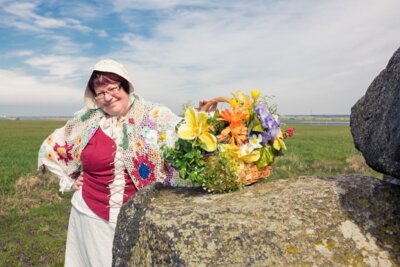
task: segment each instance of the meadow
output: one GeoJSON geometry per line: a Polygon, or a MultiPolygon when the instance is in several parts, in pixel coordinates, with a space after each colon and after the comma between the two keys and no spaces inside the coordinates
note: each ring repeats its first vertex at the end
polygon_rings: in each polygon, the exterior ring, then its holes
{"type": "MultiPolygon", "coordinates": [[[[71,195],[70,193],[62,194],[58,192],[58,183],[57,178],[50,174],[42,174],[37,171],[37,154],[40,144],[54,129],[62,126],[66,121],[10,120],[0,120],[0,262],[0,266],[63,266],[63,261],[71,195]]],[[[381,174],[375,172],[366,165],[361,154],[354,148],[349,126],[307,125],[295,125],[295,136],[285,141],[288,148],[283,157],[278,158],[274,165],[273,173],[266,181],[280,179],[288,179],[292,177],[313,175],[318,176],[332,176],[350,173],[359,173],[380,178],[381,174]]],[[[284,125],[283,130],[292,126],[284,125]]]]}

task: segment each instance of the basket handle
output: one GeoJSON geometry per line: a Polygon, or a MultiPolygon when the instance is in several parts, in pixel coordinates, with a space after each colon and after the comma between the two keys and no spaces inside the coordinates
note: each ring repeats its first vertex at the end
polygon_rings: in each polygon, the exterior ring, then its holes
{"type": "Polygon", "coordinates": [[[228,97],[217,97],[208,101],[202,106],[200,107],[200,111],[207,112],[208,112],[208,110],[211,106],[220,102],[224,102],[229,103],[230,98],[228,97]]]}

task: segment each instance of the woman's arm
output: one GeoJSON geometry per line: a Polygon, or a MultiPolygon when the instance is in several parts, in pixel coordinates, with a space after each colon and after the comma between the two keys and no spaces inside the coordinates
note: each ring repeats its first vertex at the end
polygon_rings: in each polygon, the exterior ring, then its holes
{"type": "Polygon", "coordinates": [[[65,126],[55,130],[42,144],[39,151],[38,160],[38,167],[43,173],[47,170],[55,174],[59,179],[60,192],[68,192],[77,187],[73,187],[80,175],[80,169],[77,163],[81,159],[78,156],[76,143],[66,140],[67,135],[65,132],[65,126]]]}
{"type": "Polygon", "coordinates": [[[59,179],[59,185],[60,189],[59,189],[61,193],[72,191],[72,185],[74,184],[75,180],[71,178],[68,174],[66,174],[61,166],[55,162],[51,160],[42,157],[41,161],[42,165],[40,165],[42,169],[46,168],[45,169],[51,172],[56,175],[59,179]]]}

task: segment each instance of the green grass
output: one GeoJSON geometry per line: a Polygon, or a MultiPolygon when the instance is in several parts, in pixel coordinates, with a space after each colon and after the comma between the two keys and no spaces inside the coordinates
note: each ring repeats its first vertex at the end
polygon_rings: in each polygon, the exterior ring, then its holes
{"type": "Polygon", "coordinates": [[[67,224],[68,222],[69,206],[64,204],[56,204],[48,203],[36,208],[31,209],[25,213],[22,213],[17,210],[12,210],[0,225],[4,229],[8,230],[0,230],[0,266],[63,266],[65,245],[67,224]]]}
{"type": "MultiPolygon", "coordinates": [[[[0,121],[0,229],[0,266],[63,266],[65,244],[71,194],[58,194],[58,181],[53,175],[42,175],[37,172],[37,152],[42,141],[55,129],[63,125],[65,121],[0,121]]],[[[277,158],[273,168],[273,173],[268,180],[279,179],[308,175],[330,176],[356,172],[362,174],[380,177],[381,175],[368,168],[359,152],[354,149],[349,126],[316,126],[302,125],[295,127],[295,136],[286,140],[288,149],[283,157],[277,158]]]]}
{"type": "Polygon", "coordinates": [[[60,195],[58,191],[58,186],[54,178],[48,175],[38,175],[37,169],[37,154],[41,143],[54,129],[63,125],[65,121],[8,121],[0,120],[0,217],[0,266],[63,266],[66,235],[66,226],[68,220],[70,205],[70,194],[60,195]]]}
{"type": "Polygon", "coordinates": [[[39,148],[44,139],[50,134],[53,129],[60,127],[66,122],[64,121],[41,121],[29,120],[25,121],[21,120],[10,121],[6,120],[0,120],[0,182],[2,186],[0,188],[0,196],[7,194],[12,193],[13,183],[16,178],[26,174],[33,173],[37,167],[37,156],[39,148]]]}
{"type": "MultiPolygon", "coordinates": [[[[305,175],[322,175],[327,176],[358,172],[363,174],[377,177],[381,176],[366,165],[360,153],[355,149],[349,127],[347,126],[324,126],[302,125],[298,125],[293,127],[295,128],[295,133],[293,137],[286,139],[286,144],[288,148],[283,157],[278,157],[274,166],[274,172],[271,178],[284,178],[305,175]]],[[[286,129],[291,126],[285,126],[286,129]]]]}

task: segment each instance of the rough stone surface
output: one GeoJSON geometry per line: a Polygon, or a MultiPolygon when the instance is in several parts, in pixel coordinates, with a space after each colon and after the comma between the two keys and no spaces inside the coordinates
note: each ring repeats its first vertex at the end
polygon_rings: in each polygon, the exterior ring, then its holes
{"type": "Polygon", "coordinates": [[[398,208],[400,197],[400,186],[373,178],[357,175],[339,177],[302,177],[259,183],[236,192],[224,194],[207,194],[195,188],[165,188],[161,186],[150,187],[138,193],[121,211],[114,241],[114,266],[359,266],[400,266],[400,212],[398,208]]]}
{"type": "Polygon", "coordinates": [[[390,60],[387,66],[375,79],[367,90],[365,95],[352,107],[350,121],[351,130],[356,148],[361,151],[368,165],[377,171],[400,179],[400,79],[400,47],[390,60]]]}

